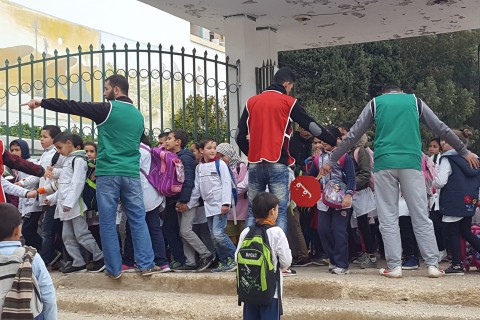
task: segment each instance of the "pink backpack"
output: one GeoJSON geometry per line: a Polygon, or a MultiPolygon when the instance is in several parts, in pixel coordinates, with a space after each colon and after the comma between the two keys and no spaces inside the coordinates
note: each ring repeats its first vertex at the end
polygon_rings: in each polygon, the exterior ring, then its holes
{"type": "Polygon", "coordinates": [[[421,163],[422,167],[422,171],[424,176],[427,190],[427,194],[430,196],[434,193],[433,182],[435,178],[436,174],[436,171],[435,164],[432,159],[428,156],[422,153],[422,159],[421,163]]]}
{"type": "Polygon", "coordinates": [[[151,166],[148,174],[141,170],[141,172],[158,192],[168,197],[173,196],[181,192],[183,183],[185,179],[184,167],[181,161],[175,153],[168,151],[163,147],[157,147],[150,149],[142,145],[141,148],[150,152],[151,154],[151,166]]]}
{"type": "MultiPolygon", "coordinates": [[[[372,191],[374,191],[374,155],[373,150],[368,147],[366,147],[366,149],[369,155],[370,159],[370,172],[371,172],[369,185],[372,191]]],[[[361,148],[356,148],[354,151],[354,158],[358,165],[359,149],[361,148]]]]}

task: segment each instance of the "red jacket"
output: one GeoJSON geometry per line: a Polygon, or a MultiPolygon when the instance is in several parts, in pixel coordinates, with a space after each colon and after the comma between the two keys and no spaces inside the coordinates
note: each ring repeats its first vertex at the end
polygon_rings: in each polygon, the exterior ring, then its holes
{"type": "MultiPolygon", "coordinates": [[[[295,98],[274,90],[266,90],[260,94],[252,97],[247,102],[246,107],[249,115],[247,123],[250,137],[250,144],[248,156],[249,163],[258,163],[264,161],[275,163],[279,161],[282,153],[282,148],[288,150],[288,146],[292,130],[290,114],[296,102],[295,98]]],[[[288,165],[292,164],[296,161],[288,153],[288,165]]]]}

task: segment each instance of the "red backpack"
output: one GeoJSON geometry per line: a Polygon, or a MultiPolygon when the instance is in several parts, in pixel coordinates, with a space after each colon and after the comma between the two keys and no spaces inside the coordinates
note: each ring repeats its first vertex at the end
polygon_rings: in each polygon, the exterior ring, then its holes
{"type": "Polygon", "coordinates": [[[184,167],[181,161],[175,153],[168,151],[163,147],[156,147],[151,149],[141,144],[141,148],[150,152],[151,156],[151,166],[148,174],[141,169],[141,172],[158,192],[168,197],[173,196],[181,192],[183,183],[185,179],[184,167]]]}

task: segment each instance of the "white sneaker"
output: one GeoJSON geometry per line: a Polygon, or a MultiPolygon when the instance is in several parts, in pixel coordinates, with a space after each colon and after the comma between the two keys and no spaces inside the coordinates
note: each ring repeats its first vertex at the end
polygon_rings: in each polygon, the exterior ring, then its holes
{"type": "Polygon", "coordinates": [[[332,270],[332,274],[343,275],[349,274],[349,270],[347,269],[342,268],[338,267],[337,267],[332,270]]]}
{"type": "Polygon", "coordinates": [[[445,271],[438,268],[439,267],[433,266],[428,266],[428,274],[430,278],[439,278],[445,276],[445,271]]]}
{"type": "Polygon", "coordinates": [[[438,261],[439,263],[443,261],[445,258],[446,260],[447,254],[446,250],[441,250],[443,251],[439,251],[439,257],[438,261]]]}
{"type": "Polygon", "coordinates": [[[329,263],[329,265],[328,272],[332,272],[336,267],[335,265],[329,263]]]}
{"type": "Polygon", "coordinates": [[[401,278],[402,276],[402,268],[403,267],[399,266],[392,269],[384,268],[379,269],[379,273],[383,276],[391,278],[401,278]]]}

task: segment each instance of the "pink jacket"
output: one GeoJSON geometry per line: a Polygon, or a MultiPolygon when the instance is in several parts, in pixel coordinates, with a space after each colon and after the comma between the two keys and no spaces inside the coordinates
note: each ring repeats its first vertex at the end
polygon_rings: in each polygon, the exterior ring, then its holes
{"type": "MultiPolygon", "coordinates": [[[[249,202],[247,194],[248,188],[248,168],[244,163],[240,163],[240,169],[238,174],[236,169],[232,170],[236,176],[237,180],[238,202],[237,200],[236,210],[237,220],[246,220],[248,212],[248,204],[249,202]]],[[[233,220],[233,215],[231,209],[228,215],[228,220],[233,220]]]]}

